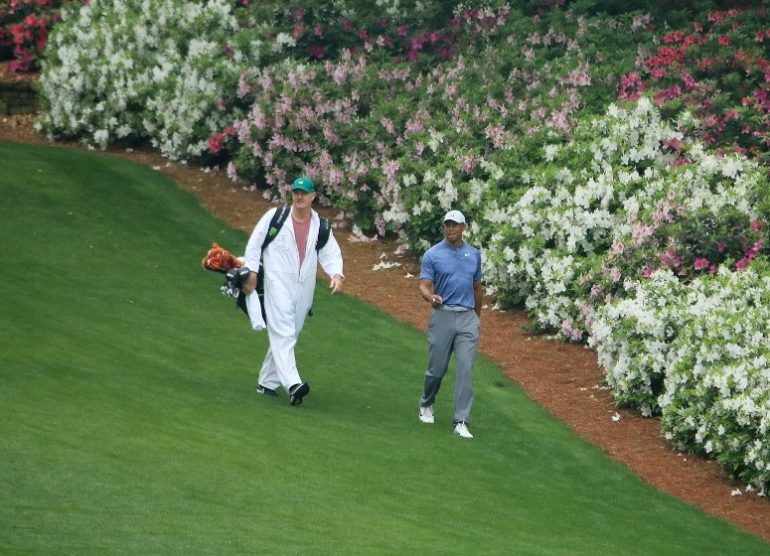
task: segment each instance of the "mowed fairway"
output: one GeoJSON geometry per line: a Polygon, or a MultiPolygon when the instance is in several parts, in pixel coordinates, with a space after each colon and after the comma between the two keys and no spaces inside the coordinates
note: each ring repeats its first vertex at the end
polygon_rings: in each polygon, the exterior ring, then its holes
{"type": "Polygon", "coordinates": [[[255,395],[254,388],[267,337],[251,331],[231,300],[219,296],[220,277],[200,269],[200,260],[212,241],[240,253],[247,237],[208,215],[194,199],[155,171],[101,154],[0,142],[0,554],[332,554],[677,555],[770,554],[769,545],[649,487],[577,437],[529,399],[490,362],[478,361],[472,442],[451,436],[451,373],[437,407],[437,425],[429,426],[417,422],[417,405],[426,352],[424,335],[358,301],[317,288],[315,315],[308,321],[298,349],[298,361],[313,390],[302,406],[291,408],[284,393],[278,400],[255,395]]]}

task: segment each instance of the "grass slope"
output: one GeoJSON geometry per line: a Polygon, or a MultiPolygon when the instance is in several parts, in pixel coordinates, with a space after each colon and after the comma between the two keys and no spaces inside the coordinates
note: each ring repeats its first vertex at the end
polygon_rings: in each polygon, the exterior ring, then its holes
{"type": "Polygon", "coordinates": [[[252,333],[231,302],[218,295],[219,277],[200,269],[199,260],[213,239],[237,252],[247,238],[209,216],[192,197],[154,171],[100,154],[0,143],[0,234],[3,238],[0,298],[0,553],[49,554],[232,554],[511,554],[526,555],[769,554],[768,544],[658,492],[578,438],[529,399],[486,360],[477,365],[473,442],[451,436],[451,380],[444,386],[435,427],[421,425],[415,416],[426,352],[424,335],[355,300],[317,290],[315,315],[308,322],[298,350],[298,361],[313,389],[304,406],[292,409],[285,398],[271,399],[254,395],[255,378],[266,344],[266,335],[252,333]]]}

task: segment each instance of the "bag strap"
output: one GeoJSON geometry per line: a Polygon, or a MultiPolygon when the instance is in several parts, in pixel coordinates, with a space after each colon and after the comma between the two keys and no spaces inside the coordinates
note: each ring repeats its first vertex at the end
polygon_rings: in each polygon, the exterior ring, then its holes
{"type": "MultiPolygon", "coordinates": [[[[275,238],[287,219],[291,211],[291,206],[283,206],[278,208],[271,219],[268,230],[262,245],[263,252],[267,247],[275,238]]],[[[331,222],[326,218],[320,216],[320,223],[316,245],[316,252],[320,251],[327,243],[329,239],[331,231],[331,222]]]]}
{"type": "Polygon", "coordinates": [[[320,218],[320,223],[316,245],[316,252],[320,251],[327,243],[329,239],[331,230],[331,224],[329,220],[323,217],[320,218]]]}
{"type": "Polygon", "coordinates": [[[267,247],[275,238],[290,214],[290,206],[283,206],[278,208],[271,219],[268,230],[262,245],[262,251],[264,251],[267,247]]]}

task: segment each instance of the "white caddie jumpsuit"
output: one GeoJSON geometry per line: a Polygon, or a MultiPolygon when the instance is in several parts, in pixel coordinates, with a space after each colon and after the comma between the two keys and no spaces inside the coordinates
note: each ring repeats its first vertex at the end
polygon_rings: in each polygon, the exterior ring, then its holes
{"type": "MultiPolygon", "coordinates": [[[[258,383],[273,390],[281,386],[288,392],[290,386],[302,382],[296,365],[295,346],[307,315],[313,303],[318,263],[331,278],[336,274],[343,276],[343,262],[340,248],[332,232],[324,249],[315,252],[320,220],[316,210],[311,210],[311,221],[304,260],[301,267],[291,215],[286,221],[274,239],[265,250],[263,261],[261,251],[263,242],[276,208],[268,211],[258,222],[248,241],[244,257],[244,264],[255,272],[263,262],[265,270],[264,283],[264,299],[269,345],[259,376],[258,383]]],[[[251,295],[256,298],[256,292],[251,295]]]]}

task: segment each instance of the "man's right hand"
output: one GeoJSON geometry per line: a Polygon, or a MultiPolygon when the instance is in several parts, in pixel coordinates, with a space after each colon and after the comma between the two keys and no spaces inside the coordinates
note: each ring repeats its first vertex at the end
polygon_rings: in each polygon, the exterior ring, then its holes
{"type": "Polygon", "coordinates": [[[241,289],[244,295],[249,295],[256,289],[257,281],[257,272],[252,271],[241,289]]]}

